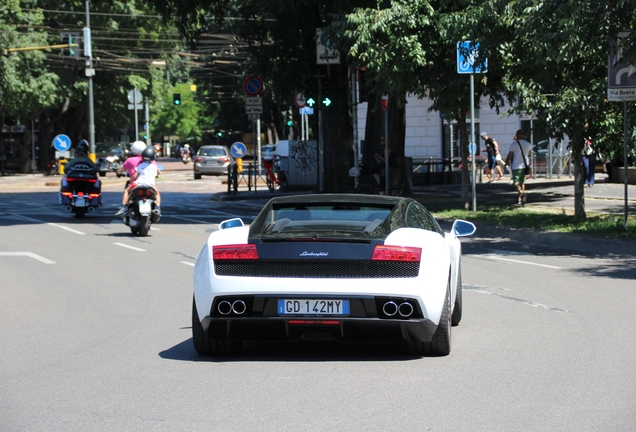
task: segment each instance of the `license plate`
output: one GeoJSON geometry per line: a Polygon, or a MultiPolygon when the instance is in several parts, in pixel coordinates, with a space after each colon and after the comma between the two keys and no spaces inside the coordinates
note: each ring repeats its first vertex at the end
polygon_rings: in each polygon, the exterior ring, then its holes
{"type": "Polygon", "coordinates": [[[85,198],[81,197],[77,197],[75,201],[75,206],[78,207],[84,207],[85,205],[85,198]]]}
{"type": "Polygon", "coordinates": [[[146,216],[150,214],[151,212],[151,202],[149,201],[140,201],[139,204],[139,213],[142,215],[146,216]]]}
{"type": "Polygon", "coordinates": [[[349,315],[349,300],[321,299],[278,299],[278,315],[349,315]]]}

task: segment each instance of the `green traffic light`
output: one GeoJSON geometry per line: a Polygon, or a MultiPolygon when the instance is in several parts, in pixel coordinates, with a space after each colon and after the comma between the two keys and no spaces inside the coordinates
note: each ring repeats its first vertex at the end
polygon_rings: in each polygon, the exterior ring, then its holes
{"type": "Polygon", "coordinates": [[[287,122],[287,126],[292,126],[293,123],[292,120],[288,120],[287,122]]]}

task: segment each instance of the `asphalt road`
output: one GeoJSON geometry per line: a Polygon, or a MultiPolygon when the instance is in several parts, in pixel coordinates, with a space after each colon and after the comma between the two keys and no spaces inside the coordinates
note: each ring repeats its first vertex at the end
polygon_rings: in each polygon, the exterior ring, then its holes
{"type": "Polygon", "coordinates": [[[133,237],[114,215],[124,179],[105,179],[103,208],[80,221],[65,213],[57,203],[56,186],[0,187],[0,431],[240,430],[313,431],[333,430],[528,431],[635,431],[636,378],[632,365],[635,355],[636,257],[551,247],[503,238],[475,237],[464,240],[463,278],[465,314],[461,324],[453,329],[453,351],[446,358],[410,358],[388,346],[312,344],[247,344],[241,356],[226,358],[197,356],[191,342],[192,265],[207,236],[222,219],[238,216],[250,221],[268,196],[266,192],[248,200],[220,202],[212,198],[224,189],[219,177],[194,181],[185,169],[168,174],[161,182],[163,217],[146,238],[133,237]]]}

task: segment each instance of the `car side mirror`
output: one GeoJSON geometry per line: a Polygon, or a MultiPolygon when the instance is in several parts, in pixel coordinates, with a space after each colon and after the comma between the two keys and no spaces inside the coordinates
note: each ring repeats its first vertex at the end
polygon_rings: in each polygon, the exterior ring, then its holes
{"type": "Polygon", "coordinates": [[[223,221],[219,224],[219,229],[225,229],[237,227],[243,227],[244,225],[242,219],[238,218],[235,218],[223,221]]]}
{"type": "Polygon", "coordinates": [[[459,237],[472,235],[476,230],[476,228],[474,224],[470,222],[458,219],[453,223],[452,227],[451,232],[453,232],[455,236],[459,237]]]}

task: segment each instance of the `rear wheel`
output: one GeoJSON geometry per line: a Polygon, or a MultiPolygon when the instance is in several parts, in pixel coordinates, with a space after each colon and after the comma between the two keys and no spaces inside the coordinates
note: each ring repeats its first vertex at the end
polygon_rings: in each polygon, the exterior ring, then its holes
{"type": "Polygon", "coordinates": [[[456,326],[460,323],[462,316],[462,281],[461,264],[461,260],[458,267],[457,285],[456,288],[456,294],[453,312],[452,315],[452,326],[456,326]]]}
{"type": "Polygon", "coordinates": [[[242,341],[210,338],[206,334],[200,321],[198,315],[196,308],[196,304],[193,298],[192,315],[192,331],[194,348],[200,355],[232,355],[237,354],[241,351],[242,345],[242,341]]]}
{"type": "Polygon", "coordinates": [[[194,173],[194,179],[197,180],[201,179],[202,177],[203,176],[199,173],[194,173]]]}
{"type": "Polygon", "coordinates": [[[451,350],[451,314],[450,291],[449,286],[447,289],[443,308],[438,327],[431,341],[431,354],[435,356],[445,356],[449,354],[451,350]]]}
{"type": "Polygon", "coordinates": [[[268,177],[266,179],[267,188],[268,188],[270,192],[274,192],[275,188],[275,185],[273,181],[268,177]]]}
{"type": "Polygon", "coordinates": [[[142,236],[147,236],[148,234],[149,229],[150,225],[148,216],[141,216],[140,218],[139,235],[142,236]]]}

